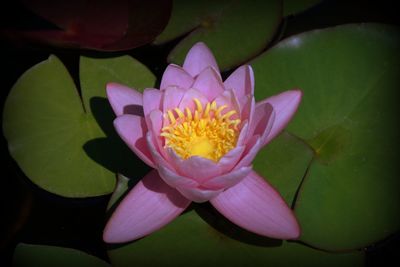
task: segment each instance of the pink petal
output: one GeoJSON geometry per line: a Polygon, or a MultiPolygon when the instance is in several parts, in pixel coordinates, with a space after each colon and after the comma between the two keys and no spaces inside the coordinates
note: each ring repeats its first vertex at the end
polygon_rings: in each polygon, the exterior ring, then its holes
{"type": "Polygon", "coordinates": [[[217,176],[222,174],[222,170],[220,166],[216,163],[209,159],[197,156],[193,156],[185,160],[178,156],[172,148],[167,148],[167,153],[176,170],[184,176],[192,179],[199,183],[209,178],[217,176]]]}
{"type": "Polygon", "coordinates": [[[153,140],[154,144],[156,144],[157,151],[161,152],[163,155],[164,150],[162,137],[160,135],[163,123],[163,113],[159,110],[154,110],[149,114],[148,119],[148,127],[151,132],[152,132],[153,140]]]}
{"type": "Polygon", "coordinates": [[[108,243],[119,243],[131,241],[140,238],[158,230],[170,222],[185,210],[190,203],[188,199],[184,198],[180,193],[163,182],[156,170],[153,170],[142,179],[127,195],[119,205],[106,225],[103,235],[104,241],[108,243]]]}
{"type": "Polygon", "coordinates": [[[241,227],[257,234],[269,237],[281,239],[297,239],[300,235],[300,227],[292,211],[287,205],[278,192],[261,177],[256,172],[252,172],[236,185],[221,193],[209,202],[222,214],[231,221],[241,227]]]}
{"type": "Polygon", "coordinates": [[[290,90],[280,94],[270,97],[258,103],[257,102],[257,106],[261,105],[264,103],[269,103],[272,105],[276,115],[272,128],[265,140],[263,140],[263,146],[269,142],[281,132],[286,126],[296,112],[301,100],[303,94],[301,90],[290,90]]]}
{"type": "Polygon", "coordinates": [[[151,167],[155,167],[152,157],[148,148],[145,136],[146,136],[147,128],[144,118],[139,116],[133,115],[124,115],[117,117],[114,121],[114,125],[116,130],[120,136],[123,140],[135,154],[147,164],[151,167]]]}
{"type": "Polygon", "coordinates": [[[194,88],[198,90],[204,94],[207,98],[210,102],[211,101],[216,97],[224,92],[224,86],[221,78],[219,73],[216,72],[213,68],[209,67],[205,69],[197,76],[197,77],[192,86],[192,88],[194,88]]]}
{"type": "Polygon", "coordinates": [[[162,110],[163,92],[157,89],[148,88],[144,90],[143,95],[143,104],[144,116],[147,117],[150,113],[151,111],[156,110],[162,110]]]}
{"type": "Polygon", "coordinates": [[[224,155],[218,162],[218,167],[219,165],[222,170],[222,173],[225,173],[231,170],[237,163],[242,156],[244,152],[246,147],[243,145],[241,145],[237,144],[237,146],[224,155]]]}
{"type": "Polygon", "coordinates": [[[245,142],[248,135],[248,131],[249,125],[247,120],[243,121],[242,121],[241,125],[242,124],[239,135],[237,142],[237,146],[242,146],[245,142]]]}
{"type": "Polygon", "coordinates": [[[197,187],[199,184],[195,181],[187,177],[178,174],[165,166],[161,165],[157,166],[159,173],[160,177],[170,186],[177,189],[181,187],[197,187]]]}
{"type": "Polygon", "coordinates": [[[187,107],[193,112],[195,110],[195,106],[196,107],[194,102],[193,99],[196,98],[201,102],[203,106],[208,102],[209,102],[207,98],[199,91],[195,89],[191,88],[192,89],[187,90],[180,103],[179,106],[180,109],[183,110],[187,107]]]}
{"type": "Polygon", "coordinates": [[[217,189],[225,189],[235,185],[243,179],[252,171],[252,167],[242,167],[231,172],[214,178],[212,178],[206,182],[201,185],[206,188],[217,189]]]}
{"type": "Polygon", "coordinates": [[[253,96],[248,95],[239,100],[240,108],[240,112],[241,120],[247,120],[251,121],[254,113],[256,104],[255,105],[255,100],[253,96]]]}
{"type": "Polygon", "coordinates": [[[244,146],[234,148],[225,155],[217,163],[209,159],[198,156],[192,156],[185,160],[176,154],[173,149],[169,148],[167,149],[167,153],[171,162],[177,171],[184,176],[192,179],[199,183],[201,183],[213,177],[219,176],[225,173],[230,171],[236,164],[239,160],[245,148],[244,146]]]}
{"type": "Polygon", "coordinates": [[[146,139],[149,151],[150,151],[151,155],[156,166],[163,166],[171,170],[175,171],[175,167],[168,161],[165,159],[168,157],[165,157],[166,153],[165,154],[165,149],[162,148],[160,152],[158,149],[154,141],[155,139],[154,135],[149,130],[146,135],[146,139]]]}
{"type": "Polygon", "coordinates": [[[261,104],[256,106],[252,119],[250,123],[249,136],[250,137],[254,135],[260,135],[262,145],[266,139],[270,132],[274,124],[276,114],[271,104],[267,103],[268,102],[264,102],[261,104]]]}
{"type": "Polygon", "coordinates": [[[251,66],[249,65],[243,65],[237,69],[225,80],[224,84],[226,89],[231,89],[235,91],[238,98],[240,99],[245,96],[248,95],[253,95],[254,89],[254,74],[251,66]]]}
{"type": "Polygon", "coordinates": [[[206,68],[210,66],[213,67],[219,74],[219,69],[215,59],[212,53],[208,47],[202,42],[198,42],[190,49],[186,57],[183,65],[183,69],[184,69],[193,77],[197,76],[201,72],[206,68]]]}
{"type": "Polygon", "coordinates": [[[166,69],[162,77],[161,83],[160,85],[160,89],[163,90],[169,86],[174,86],[179,87],[184,89],[188,89],[193,83],[194,80],[192,76],[179,66],[178,66],[174,64],[170,64],[166,69]]]}
{"type": "Polygon", "coordinates": [[[179,104],[187,91],[187,90],[178,87],[172,86],[171,86],[164,90],[163,110],[163,112],[166,112],[179,106],[179,104]]]}
{"type": "Polygon", "coordinates": [[[222,94],[218,95],[215,99],[217,106],[221,106],[225,105],[228,107],[220,114],[224,114],[232,110],[234,110],[238,113],[233,115],[229,118],[234,119],[239,119],[240,117],[240,106],[235,94],[230,88],[229,90],[225,90],[222,94]]]}
{"type": "Polygon", "coordinates": [[[135,90],[126,86],[116,83],[108,83],[106,86],[106,91],[107,97],[115,114],[119,116],[123,114],[127,114],[142,115],[143,113],[143,107],[142,109],[143,104],[142,100],[143,98],[142,94],[135,90]]]}
{"type": "Polygon", "coordinates": [[[182,187],[176,189],[184,196],[188,199],[194,202],[198,203],[202,203],[208,201],[213,198],[220,194],[223,190],[212,190],[200,188],[182,187]]]}
{"type": "Polygon", "coordinates": [[[245,151],[243,153],[244,156],[243,157],[237,164],[235,168],[235,169],[250,165],[260,149],[261,149],[262,146],[261,139],[257,134],[256,136],[254,136],[247,142],[245,151]]]}

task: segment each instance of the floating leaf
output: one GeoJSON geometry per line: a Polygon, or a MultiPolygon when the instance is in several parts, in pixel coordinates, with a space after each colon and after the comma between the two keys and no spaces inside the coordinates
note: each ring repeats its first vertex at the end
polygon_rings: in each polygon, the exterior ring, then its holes
{"type": "Polygon", "coordinates": [[[165,30],[155,41],[156,44],[164,43],[192,30],[192,32],[181,41],[171,52],[168,57],[168,61],[179,64],[183,63],[184,58],[188,51],[196,42],[201,41],[205,42],[215,55],[218,63],[222,70],[228,69],[241,63],[256,55],[264,48],[272,38],[279,25],[282,15],[282,3],[279,1],[254,1],[250,4],[246,1],[242,0],[238,1],[227,0],[223,1],[189,1],[175,0],[173,3],[173,9],[170,21],[165,30]]]}
{"type": "MultiPolygon", "coordinates": [[[[83,104],[72,80],[62,63],[53,55],[49,59],[33,67],[21,76],[12,89],[5,103],[3,126],[4,134],[8,142],[10,153],[27,176],[40,187],[55,194],[67,197],[85,197],[96,196],[111,193],[115,184],[115,169],[122,165],[116,165],[109,161],[110,150],[113,146],[103,146],[97,143],[90,145],[90,141],[102,138],[106,140],[111,139],[105,144],[118,144],[121,139],[112,136],[110,128],[107,132],[107,127],[112,127],[113,114],[104,97],[105,93],[105,80],[124,83],[131,87],[134,83],[141,86],[146,82],[150,85],[154,83],[154,76],[141,64],[127,56],[110,59],[83,59],[81,70],[83,104]],[[99,127],[98,119],[99,113],[103,120],[99,127]],[[93,67],[90,63],[97,63],[97,68],[93,67]]],[[[136,158],[132,156],[126,160],[136,158]]]]}
{"type": "Polygon", "coordinates": [[[31,9],[39,15],[53,23],[61,29],[45,29],[17,32],[12,32],[14,39],[15,35],[41,42],[63,47],[81,48],[108,51],[117,51],[130,49],[151,42],[163,30],[167,23],[171,12],[171,0],[142,1],[138,0],[132,1],[122,0],[112,1],[108,0],[102,1],[85,0],[79,1],[60,1],[36,0],[24,0],[23,2],[31,9]]]}
{"type": "Polygon", "coordinates": [[[53,266],[62,267],[81,266],[94,267],[110,267],[110,265],[104,261],[96,257],[75,249],[51,246],[41,245],[37,245],[25,244],[21,243],[16,247],[13,258],[13,262],[15,267],[29,267],[33,266],[48,267],[55,267],[53,266]]]}
{"type": "Polygon", "coordinates": [[[256,171],[275,187],[276,187],[286,201],[289,206],[291,206],[298,188],[311,161],[314,154],[312,150],[302,141],[284,131],[281,135],[276,138],[258,153],[253,163],[254,170],[256,171]]]}
{"type": "Polygon", "coordinates": [[[288,38],[280,43],[258,58],[253,63],[257,83],[256,96],[259,99],[290,88],[301,88],[304,92],[303,100],[296,116],[287,130],[309,144],[314,150],[317,156],[311,165],[300,191],[295,210],[300,220],[303,232],[301,240],[316,247],[332,250],[339,250],[361,248],[386,237],[400,228],[400,182],[397,164],[397,150],[399,130],[397,125],[399,76],[400,66],[397,56],[400,43],[400,37],[398,29],[389,26],[372,24],[338,26],[334,28],[313,31],[288,38]]]}

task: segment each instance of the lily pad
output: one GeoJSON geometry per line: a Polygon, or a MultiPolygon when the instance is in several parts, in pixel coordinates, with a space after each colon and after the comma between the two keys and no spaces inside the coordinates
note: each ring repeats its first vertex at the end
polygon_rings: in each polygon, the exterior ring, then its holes
{"type": "Polygon", "coordinates": [[[301,240],[313,246],[329,250],[340,250],[360,248],[382,239],[400,229],[400,182],[397,164],[397,151],[399,130],[397,125],[399,76],[400,66],[397,57],[400,40],[400,32],[394,27],[376,24],[354,24],[313,31],[290,37],[272,48],[253,62],[257,84],[256,97],[260,99],[286,89],[301,88],[304,92],[303,99],[295,119],[286,130],[304,141],[314,148],[316,156],[309,168],[299,193],[295,208],[303,230],[301,240]]]}
{"type": "MultiPolygon", "coordinates": [[[[107,149],[113,146],[92,145],[87,150],[87,143],[98,138],[112,138],[104,125],[112,124],[113,115],[111,109],[105,105],[105,80],[124,83],[129,86],[140,85],[147,81],[149,85],[154,84],[154,77],[145,67],[128,56],[110,59],[82,59],[81,72],[83,105],[72,79],[63,65],[56,57],[50,55],[49,59],[36,65],[23,74],[12,88],[5,104],[3,126],[4,134],[8,142],[10,153],[24,172],[33,183],[50,192],[66,197],[89,197],[112,193],[115,183],[115,165],[105,163],[92,155],[95,150],[97,155],[110,155],[107,149]],[[98,114],[102,114],[104,120],[109,120],[101,125],[98,121],[98,114]],[[97,68],[91,67],[90,62],[99,64],[97,68]],[[96,105],[91,102],[101,102],[103,105],[96,105]]],[[[121,142],[119,138],[115,143],[121,142]]]]}
{"type": "Polygon", "coordinates": [[[272,39],[278,27],[282,17],[282,5],[281,1],[254,1],[250,4],[244,0],[234,1],[230,0],[220,1],[184,1],[174,0],[171,18],[164,32],[156,39],[155,43],[160,44],[178,37],[185,33],[192,31],[189,35],[184,38],[171,52],[168,57],[168,61],[173,63],[182,64],[185,57],[188,51],[197,41],[204,41],[213,52],[221,69],[226,70],[241,63],[258,54],[272,39]]]}
{"type": "MultiPolygon", "coordinates": [[[[108,253],[113,266],[119,267],[136,265],[151,266],[184,266],[190,262],[190,266],[240,266],[253,265],[262,266],[266,265],[279,266],[362,266],[364,261],[364,252],[333,254],[316,250],[294,242],[289,242],[265,238],[248,232],[232,224],[223,217],[208,204],[201,205],[193,205],[188,211],[160,230],[146,237],[129,244],[110,246],[108,253]],[[153,257],[156,250],[157,256],[153,257]]],[[[119,196],[123,195],[128,186],[128,180],[122,177],[118,186],[119,190],[114,194],[110,204],[117,202],[119,196]]]]}
{"type": "Polygon", "coordinates": [[[50,267],[58,266],[59,267],[83,266],[92,267],[111,267],[108,263],[96,257],[75,249],[60,247],[42,245],[38,245],[26,244],[22,243],[16,246],[13,258],[13,266],[20,267],[29,267],[33,266],[50,267]]]}
{"type": "Polygon", "coordinates": [[[320,0],[284,0],[283,3],[284,16],[287,16],[296,14],[301,12],[304,11],[322,1],[320,0]]]}
{"type": "Polygon", "coordinates": [[[253,162],[253,168],[262,176],[276,188],[277,188],[288,205],[292,206],[296,192],[313,157],[314,151],[301,140],[285,132],[283,132],[264,148],[260,150],[253,162]]]}

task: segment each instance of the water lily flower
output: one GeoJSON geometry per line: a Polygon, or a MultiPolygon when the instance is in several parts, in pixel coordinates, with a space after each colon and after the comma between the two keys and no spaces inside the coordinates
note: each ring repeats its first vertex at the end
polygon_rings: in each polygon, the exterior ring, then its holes
{"type": "Polygon", "coordinates": [[[200,42],[194,45],[188,53],[182,67],[171,63],[164,72],[159,89],[145,89],[143,93],[113,82],[107,85],[107,97],[117,117],[114,122],[115,129],[123,140],[137,156],[154,169],[143,178],[123,199],[112,215],[105,228],[103,238],[107,243],[121,243],[141,238],[163,227],[184,211],[192,201],[197,202],[209,201],[221,214],[234,223],[247,230],[263,236],[281,239],[297,239],[300,234],[300,228],[294,214],[276,190],[253,170],[251,164],[258,151],[280,133],[295,113],[302,97],[301,90],[290,90],[255,103],[254,94],[254,75],[251,66],[244,65],[235,70],[224,82],[221,77],[218,66],[213,55],[206,45],[200,42]]]}

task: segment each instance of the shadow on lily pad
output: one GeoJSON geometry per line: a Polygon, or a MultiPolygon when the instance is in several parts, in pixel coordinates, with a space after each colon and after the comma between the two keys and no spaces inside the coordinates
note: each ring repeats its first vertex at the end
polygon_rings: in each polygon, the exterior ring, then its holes
{"type": "Polygon", "coordinates": [[[199,216],[212,227],[219,232],[233,239],[250,245],[254,245],[264,247],[277,247],[282,245],[282,240],[268,238],[250,232],[234,224],[227,219],[222,215],[209,203],[203,204],[193,204],[192,207],[199,216]]]}
{"type": "MultiPolygon", "coordinates": [[[[131,151],[114,130],[113,123],[115,116],[106,98],[98,97],[93,97],[90,101],[91,110],[96,121],[107,137],[93,139],[86,142],[83,147],[88,156],[102,166],[115,173],[120,173],[127,177],[131,177],[135,182],[139,181],[142,177],[150,171],[150,168],[131,151]]],[[[127,107],[138,111],[137,107],[127,107]]]]}

